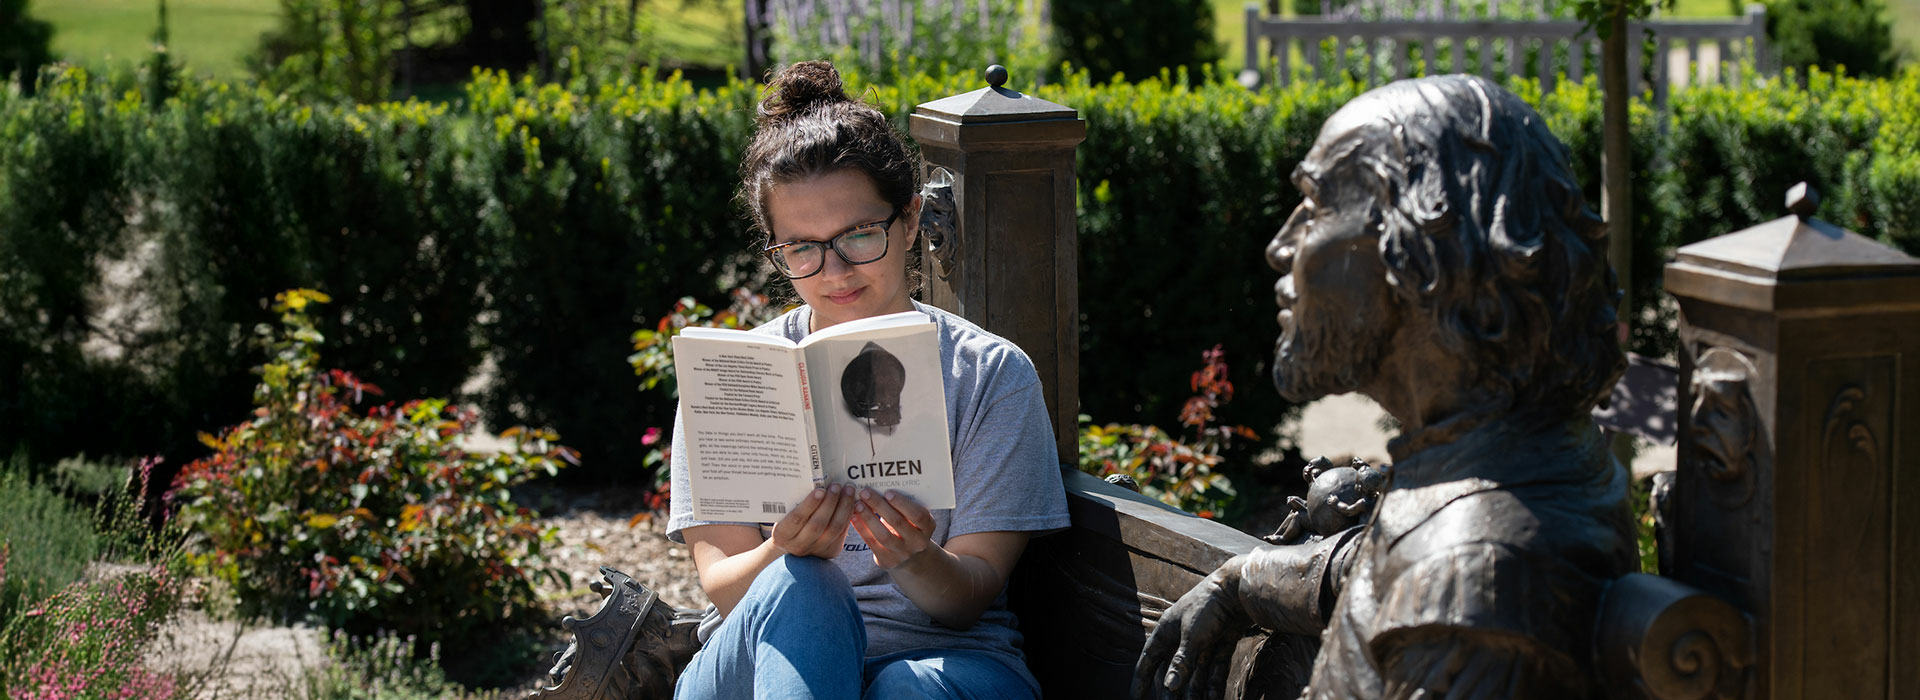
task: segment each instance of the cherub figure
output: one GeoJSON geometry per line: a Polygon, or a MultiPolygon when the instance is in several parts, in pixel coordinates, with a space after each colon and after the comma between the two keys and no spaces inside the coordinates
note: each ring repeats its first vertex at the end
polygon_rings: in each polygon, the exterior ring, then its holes
{"type": "Polygon", "coordinates": [[[1387,471],[1373,467],[1365,459],[1353,458],[1349,466],[1334,467],[1328,458],[1321,456],[1309,461],[1302,474],[1309,486],[1307,497],[1288,497],[1289,513],[1275,532],[1261,539],[1271,544],[1295,544],[1319,539],[1367,522],[1387,485],[1387,471]]]}

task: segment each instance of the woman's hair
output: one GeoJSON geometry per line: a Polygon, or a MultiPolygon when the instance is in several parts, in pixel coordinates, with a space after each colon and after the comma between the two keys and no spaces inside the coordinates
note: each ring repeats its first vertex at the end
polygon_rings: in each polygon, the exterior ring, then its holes
{"type": "Polygon", "coordinates": [[[918,159],[880,111],[847,96],[836,68],[824,60],[791,64],[774,75],[758,107],[755,132],[742,158],[740,194],[764,245],[773,231],[765,199],[773,186],[828,174],[845,169],[856,169],[868,176],[882,199],[903,212],[918,190],[918,159]]]}

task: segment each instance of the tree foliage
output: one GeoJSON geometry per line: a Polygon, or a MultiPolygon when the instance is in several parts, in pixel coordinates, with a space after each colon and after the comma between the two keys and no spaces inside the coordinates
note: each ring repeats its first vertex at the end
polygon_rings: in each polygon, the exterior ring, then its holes
{"type": "Polygon", "coordinates": [[[53,60],[50,46],[54,30],[50,23],[32,17],[29,11],[30,0],[0,0],[0,81],[15,75],[26,91],[31,93],[39,68],[53,60]]]}
{"type": "Polygon", "coordinates": [[[1055,0],[1051,6],[1057,59],[1088,70],[1096,81],[1104,81],[1120,73],[1137,78],[1151,76],[1163,69],[1185,69],[1196,75],[1222,57],[1223,48],[1215,39],[1215,20],[1209,0],[1055,0]]]}
{"type": "Polygon", "coordinates": [[[1815,66],[1830,72],[1842,68],[1854,75],[1889,75],[1896,69],[1899,57],[1894,47],[1891,22],[1887,19],[1887,5],[1881,0],[1772,0],[1767,6],[1767,29],[1771,47],[1782,66],[1800,68],[1815,66]]]}
{"type": "Polygon", "coordinates": [[[394,54],[402,45],[400,17],[401,5],[397,0],[280,0],[280,26],[262,36],[260,50],[252,62],[263,86],[307,102],[338,97],[358,102],[374,102],[387,99],[393,82],[395,63],[394,54]]]}

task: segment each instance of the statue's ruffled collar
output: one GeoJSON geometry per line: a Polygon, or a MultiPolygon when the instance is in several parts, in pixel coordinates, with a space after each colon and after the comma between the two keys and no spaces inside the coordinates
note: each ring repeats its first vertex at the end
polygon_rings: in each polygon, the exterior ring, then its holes
{"type": "Polygon", "coordinates": [[[1588,416],[1558,421],[1530,420],[1516,413],[1460,416],[1392,439],[1387,447],[1394,460],[1391,471],[1391,488],[1410,488],[1470,478],[1483,480],[1506,486],[1540,482],[1587,482],[1616,467],[1602,437],[1588,416]]]}

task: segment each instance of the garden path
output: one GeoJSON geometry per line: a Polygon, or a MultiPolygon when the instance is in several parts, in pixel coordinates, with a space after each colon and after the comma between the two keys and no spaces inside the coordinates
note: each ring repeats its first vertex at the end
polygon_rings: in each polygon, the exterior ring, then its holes
{"type": "MultiPolygon", "coordinates": [[[[1351,455],[1365,459],[1372,463],[1389,462],[1386,445],[1391,435],[1381,427],[1386,413],[1370,399],[1355,393],[1324,398],[1306,406],[1302,411],[1295,432],[1302,455],[1306,457],[1351,455]]],[[[1654,445],[1642,441],[1631,466],[1635,478],[1646,478],[1657,472],[1674,470],[1676,462],[1676,452],[1674,446],[1654,445]]]]}

